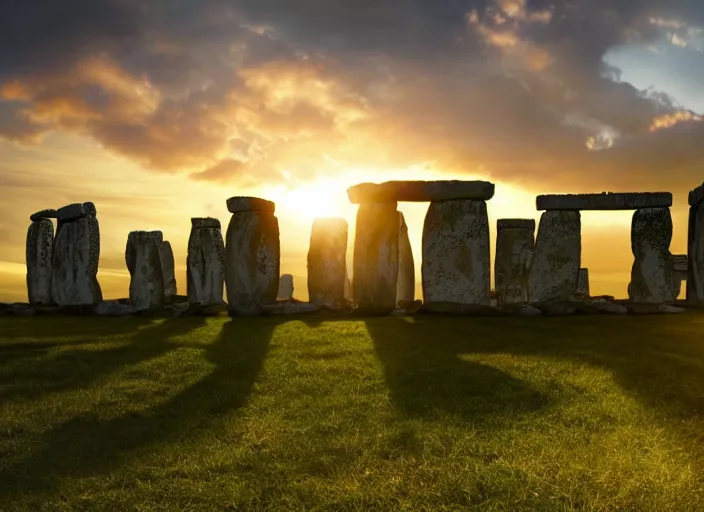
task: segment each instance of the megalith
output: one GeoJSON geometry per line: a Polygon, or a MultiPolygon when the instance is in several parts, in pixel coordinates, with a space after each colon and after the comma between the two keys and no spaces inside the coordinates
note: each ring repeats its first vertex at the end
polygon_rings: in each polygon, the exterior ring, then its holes
{"type": "Polygon", "coordinates": [[[159,247],[159,254],[163,277],[165,302],[168,303],[172,302],[177,293],[177,287],[175,275],[175,267],[173,251],[169,241],[163,241],[159,247]]]}
{"type": "Polygon", "coordinates": [[[687,276],[686,298],[688,302],[695,304],[704,304],[704,207],[702,207],[704,196],[704,184],[689,192],[689,202],[688,247],[687,276]]]}
{"type": "Polygon", "coordinates": [[[406,222],[402,212],[398,212],[399,224],[398,263],[398,273],[396,299],[397,307],[400,302],[409,303],[414,301],[415,297],[415,265],[406,222]]]}
{"type": "Polygon", "coordinates": [[[359,206],[356,218],[356,226],[353,265],[353,281],[352,286],[354,300],[359,310],[377,313],[392,312],[396,306],[397,285],[399,262],[399,220],[396,202],[386,202],[384,203],[363,203],[359,206]]]}
{"type": "Polygon", "coordinates": [[[485,200],[469,200],[460,199],[440,202],[431,202],[425,218],[422,239],[422,283],[425,306],[430,312],[433,308],[433,303],[451,303],[489,306],[490,302],[490,246],[487,208],[485,200]]]}
{"type": "Polygon", "coordinates": [[[553,300],[569,300],[573,298],[577,289],[577,284],[581,258],[581,215],[579,211],[571,210],[549,210],[542,213],[539,224],[535,247],[529,273],[529,303],[540,303],[553,300]]]}
{"type": "Polygon", "coordinates": [[[576,296],[583,298],[587,298],[590,296],[589,273],[588,268],[580,268],[579,270],[577,283],[576,296]]]}
{"type": "Polygon", "coordinates": [[[309,301],[314,304],[335,308],[345,303],[345,290],[347,275],[348,223],[344,218],[316,218],[312,225],[309,250],[307,258],[309,301]]]}
{"type": "Polygon", "coordinates": [[[33,305],[52,305],[51,285],[52,279],[52,258],[54,238],[54,227],[52,221],[46,218],[39,218],[30,224],[27,234],[26,245],[27,287],[29,303],[33,305]]]}
{"type": "Polygon", "coordinates": [[[280,266],[280,245],[278,220],[274,214],[275,206],[273,202],[258,198],[244,197],[234,197],[227,200],[228,209],[232,214],[226,235],[226,281],[229,315],[255,315],[264,312],[263,306],[275,303],[278,291],[280,266]]]}
{"type": "Polygon", "coordinates": [[[188,242],[186,270],[187,276],[187,292],[188,300],[191,305],[223,305],[225,272],[225,246],[221,230],[221,224],[219,220],[214,218],[191,218],[192,225],[188,242]]]}
{"type": "Polygon", "coordinates": [[[96,209],[94,203],[86,202],[66,206],[53,212],[58,221],[52,256],[52,275],[51,282],[53,302],[59,306],[94,306],[102,301],[102,292],[97,278],[100,250],[100,235],[96,209]]]}
{"type": "Polygon", "coordinates": [[[671,257],[672,262],[673,280],[673,295],[675,299],[680,295],[682,282],[687,280],[688,258],[686,254],[678,254],[671,257]]]}
{"type": "Polygon", "coordinates": [[[154,310],[163,308],[165,303],[164,284],[164,276],[161,264],[160,249],[163,242],[163,235],[161,231],[131,231],[128,236],[125,256],[127,267],[131,275],[129,290],[129,296],[132,306],[138,311],[154,310]]]}
{"type": "Polygon", "coordinates": [[[669,250],[673,229],[670,209],[665,207],[639,209],[634,212],[631,229],[631,245],[634,256],[630,282],[628,287],[629,299],[635,302],[652,303],[666,303],[674,300],[672,255],[669,250]]]}
{"type": "Polygon", "coordinates": [[[279,285],[277,295],[277,301],[289,301],[293,299],[294,287],[294,280],[293,275],[289,274],[281,274],[279,281],[279,285]]]}
{"type": "Polygon", "coordinates": [[[535,221],[531,219],[498,219],[497,224],[497,233],[496,250],[494,266],[495,282],[495,289],[498,305],[528,303],[528,279],[534,248],[535,221]]]}

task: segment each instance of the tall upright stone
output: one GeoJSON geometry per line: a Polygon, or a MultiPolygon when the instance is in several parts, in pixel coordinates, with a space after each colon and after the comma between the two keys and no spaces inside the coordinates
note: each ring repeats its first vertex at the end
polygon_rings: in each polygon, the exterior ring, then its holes
{"type": "Polygon", "coordinates": [[[413,254],[410,242],[407,225],[404,216],[402,212],[398,212],[399,222],[399,244],[398,249],[399,253],[398,258],[399,263],[397,284],[396,301],[397,305],[402,302],[413,302],[415,297],[415,268],[413,254]]]}
{"type": "Polygon", "coordinates": [[[392,312],[396,306],[397,285],[399,262],[399,219],[395,201],[386,203],[361,203],[357,212],[353,267],[353,281],[352,285],[354,300],[359,311],[375,313],[392,312]]]}
{"type": "Polygon", "coordinates": [[[188,300],[191,305],[210,306],[223,304],[226,260],[225,252],[225,246],[222,234],[220,221],[214,218],[191,218],[192,226],[188,242],[186,270],[187,270],[187,292],[188,300]]]}
{"type": "Polygon", "coordinates": [[[688,248],[687,276],[686,297],[687,301],[693,304],[704,304],[704,207],[702,207],[704,196],[704,184],[689,192],[689,203],[688,248]]]}
{"type": "Polygon", "coordinates": [[[497,224],[497,236],[495,260],[495,288],[498,305],[528,303],[529,274],[534,248],[535,221],[531,219],[498,219],[497,224]]]}
{"type": "Polygon", "coordinates": [[[52,299],[59,306],[93,306],[102,301],[102,292],[97,278],[100,250],[100,234],[95,205],[89,201],[66,206],[54,212],[58,222],[53,248],[52,261],[52,299]]]}
{"type": "Polygon", "coordinates": [[[51,220],[43,218],[31,222],[27,233],[26,246],[26,259],[27,273],[26,278],[29,303],[33,305],[52,305],[51,287],[52,277],[52,257],[54,237],[54,228],[51,220]]]}
{"type": "Polygon", "coordinates": [[[576,291],[581,258],[581,215],[579,211],[548,210],[541,215],[534,252],[529,273],[529,303],[539,303],[554,300],[568,300],[573,298],[576,291]]]}
{"type": "Polygon", "coordinates": [[[433,311],[433,303],[451,303],[475,305],[490,305],[490,242],[486,202],[482,200],[464,200],[460,199],[440,202],[431,202],[424,223],[422,249],[422,283],[425,306],[429,311],[433,311]]]}
{"type": "Polygon", "coordinates": [[[129,288],[129,296],[132,306],[138,311],[157,310],[163,308],[165,303],[164,282],[164,276],[161,264],[160,249],[163,242],[163,235],[161,231],[131,231],[128,236],[125,255],[126,263],[131,276],[129,288]]]}
{"type": "Polygon", "coordinates": [[[674,301],[672,256],[669,249],[672,237],[673,226],[669,207],[659,207],[657,208],[644,208],[636,210],[633,216],[631,230],[631,243],[634,259],[628,291],[629,297],[633,302],[656,303],[665,303],[674,301]]]}
{"type": "Polygon", "coordinates": [[[226,280],[229,315],[255,315],[264,312],[263,306],[275,303],[278,291],[280,266],[280,245],[278,220],[274,214],[275,206],[273,202],[253,197],[234,197],[227,200],[228,209],[232,214],[226,235],[226,280]]]}
{"type": "Polygon", "coordinates": [[[164,290],[165,302],[168,303],[172,302],[177,293],[177,285],[175,275],[175,265],[173,251],[169,241],[163,241],[159,247],[159,252],[164,284],[164,290]]]}
{"type": "Polygon", "coordinates": [[[578,279],[577,283],[576,296],[586,298],[590,296],[589,272],[588,268],[580,268],[579,270],[578,279]]]}
{"type": "Polygon", "coordinates": [[[281,274],[279,281],[279,285],[277,295],[277,301],[289,301],[293,299],[294,289],[294,279],[292,274],[281,274]]]}
{"type": "Polygon", "coordinates": [[[332,308],[338,307],[345,303],[345,287],[347,276],[347,266],[348,226],[347,221],[342,218],[317,218],[313,222],[307,259],[309,301],[315,304],[322,305],[332,308]]]}

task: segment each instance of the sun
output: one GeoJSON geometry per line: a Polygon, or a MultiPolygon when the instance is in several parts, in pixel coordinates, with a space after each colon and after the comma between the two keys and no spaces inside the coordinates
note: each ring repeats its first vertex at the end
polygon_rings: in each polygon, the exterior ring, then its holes
{"type": "Polygon", "coordinates": [[[317,217],[336,217],[349,218],[350,214],[354,215],[355,207],[349,201],[346,191],[348,185],[339,179],[327,178],[320,178],[314,181],[303,184],[293,188],[281,187],[270,195],[277,205],[277,211],[296,219],[303,223],[312,223],[317,217]]]}

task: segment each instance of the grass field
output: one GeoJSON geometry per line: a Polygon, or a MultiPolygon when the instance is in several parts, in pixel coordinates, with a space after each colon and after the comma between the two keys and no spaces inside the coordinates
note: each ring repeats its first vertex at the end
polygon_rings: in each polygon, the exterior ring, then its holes
{"type": "Polygon", "coordinates": [[[325,317],[230,319],[226,318],[124,319],[48,317],[0,319],[0,511],[28,510],[299,511],[427,510],[556,511],[571,510],[704,511],[704,313],[665,316],[597,316],[562,318],[503,318],[395,317],[337,320],[325,317]]]}

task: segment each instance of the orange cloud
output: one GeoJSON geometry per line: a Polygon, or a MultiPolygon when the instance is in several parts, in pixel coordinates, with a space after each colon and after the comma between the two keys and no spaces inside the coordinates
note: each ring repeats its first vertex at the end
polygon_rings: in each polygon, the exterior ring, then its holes
{"type": "Polygon", "coordinates": [[[654,118],[649,128],[649,132],[654,132],[663,129],[669,128],[679,123],[688,121],[701,122],[704,118],[699,115],[687,110],[682,110],[662,115],[654,118]]]}

